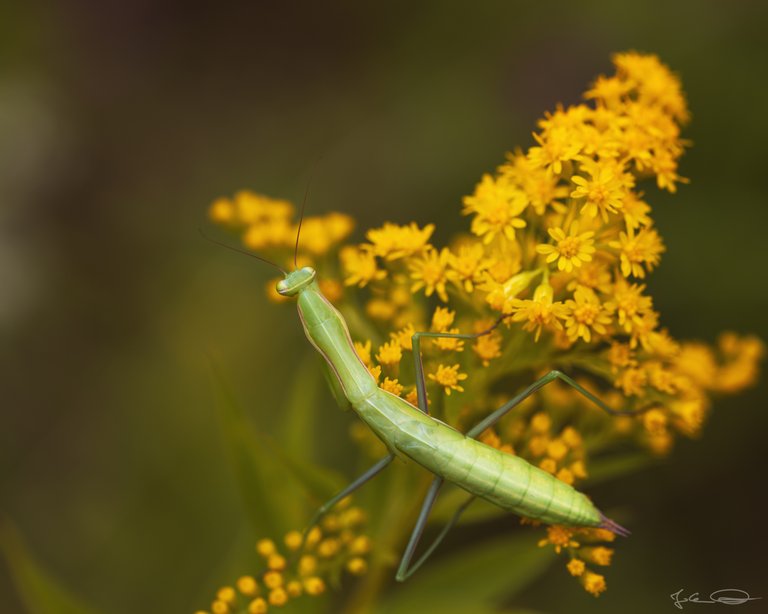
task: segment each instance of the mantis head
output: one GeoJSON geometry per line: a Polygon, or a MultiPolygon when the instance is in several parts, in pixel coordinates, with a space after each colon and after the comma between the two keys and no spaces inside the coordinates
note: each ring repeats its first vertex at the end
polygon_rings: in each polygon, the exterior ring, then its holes
{"type": "Polygon", "coordinates": [[[316,272],[314,268],[306,266],[286,274],[285,278],[277,283],[276,289],[278,293],[284,296],[294,296],[300,293],[306,287],[314,281],[316,276],[316,272]]]}

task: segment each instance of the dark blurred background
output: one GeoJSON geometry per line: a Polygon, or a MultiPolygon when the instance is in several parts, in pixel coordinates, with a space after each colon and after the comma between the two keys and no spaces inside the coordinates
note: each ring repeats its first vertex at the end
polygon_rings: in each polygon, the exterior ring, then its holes
{"type": "MultiPolygon", "coordinates": [[[[598,73],[611,71],[610,53],[630,49],[656,53],[683,78],[694,119],[685,133],[695,144],[682,161],[682,174],[692,179],[675,197],[645,188],[668,251],[649,283],[663,322],[678,337],[713,341],[723,328],[768,337],[766,263],[768,96],[765,2],[506,2],[457,3],[255,2],[241,4],[131,1],[0,3],[0,403],[0,514],[17,526],[37,560],[67,587],[104,612],[187,612],[207,604],[217,586],[237,575],[238,554],[252,545],[216,420],[205,352],[217,353],[243,401],[268,424],[283,400],[296,357],[307,350],[293,310],[266,303],[263,290],[269,270],[204,242],[197,233],[211,199],[244,188],[300,201],[311,166],[316,165],[309,210],[317,213],[335,209],[356,216],[359,231],[382,222],[439,221],[438,242],[467,226],[459,214],[461,197],[514,146],[529,146],[535,120],[558,102],[573,103],[598,73]]],[[[609,591],[597,601],[568,579],[559,564],[522,594],[515,604],[546,612],[643,612],[668,610],[670,592],[740,588],[768,600],[766,504],[766,386],[718,402],[700,441],[681,441],[672,457],[646,471],[593,489],[593,497],[630,508],[635,536],[622,542],[609,575],[609,591]]],[[[342,468],[347,419],[328,401],[329,420],[318,435],[328,463],[342,468]]],[[[0,612],[23,612],[4,565],[0,562],[0,612]]],[[[755,601],[742,611],[759,611],[755,601]]]]}

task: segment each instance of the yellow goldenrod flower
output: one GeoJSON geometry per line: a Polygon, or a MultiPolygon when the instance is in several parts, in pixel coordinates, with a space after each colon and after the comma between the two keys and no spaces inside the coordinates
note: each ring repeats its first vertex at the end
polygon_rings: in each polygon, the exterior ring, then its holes
{"type": "Polygon", "coordinates": [[[444,387],[446,395],[450,395],[453,390],[463,392],[464,388],[458,383],[466,379],[469,375],[459,372],[460,365],[458,363],[450,367],[439,364],[436,372],[428,374],[429,379],[435,381],[439,384],[444,387]]]}
{"type": "Polygon", "coordinates": [[[616,387],[621,389],[627,397],[632,395],[641,396],[644,394],[647,381],[647,374],[643,369],[637,368],[627,368],[616,378],[615,383],[616,387]]]}
{"type": "Polygon", "coordinates": [[[546,458],[539,462],[539,468],[546,472],[554,475],[557,470],[557,464],[555,460],[551,458],[546,458]]]}
{"type": "Polygon", "coordinates": [[[236,596],[235,590],[231,587],[227,586],[220,589],[217,593],[217,599],[228,604],[234,603],[236,596]]]}
{"type": "Polygon", "coordinates": [[[575,558],[570,560],[570,561],[566,566],[568,570],[571,575],[577,577],[582,575],[585,570],[585,566],[584,562],[575,558]]]}
{"type": "Polygon", "coordinates": [[[419,254],[425,251],[429,246],[428,242],[435,228],[434,224],[429,224],[421,229],[413,222],[407,226],[400,226],[386,222],[382,228],[369,230],[366,234],[366,238],[371,242],[373,253],[390,261],[419,254]]]}
{"type": "Polygon", "coordinates": [[[555,439],[548,444],[547,449],[547,455],[555,461],[561,461],[565,457],[568,452],[568,447],[562,439],[555,439]]]}
{"type": "Polygon", "coordinates": [[[335,539],[331,538],[327,538],[320,542],[317,548],[318,555],[324,558],[328,558],[332,557],[339,551],[340,547],[340,543],[335,539]]]}
{"type": "Polygon", "coordinates": [[[439,252],[433,248],[428,250],[424,256],[410,261],[411,278],[415,280],[411,287],[411,292],[416,292],[424,287],[427,298],[436,292],[443,302],[447,302],[446,284],[456,277],[456,272],[449,270],[448,263],[450,259],[450,252],[446,247],[439,252]]]}
{"type": "Polygon", "coordinates": [[[375,355],[377,360],[381,365],[391,366],[399,364],[402,357],[402,351],[401,347],[397,341],[393,340],[384,344],[379,348],[379,352],[375,355]]]}
{"type": "Polygon", "coordinates": [[[567,235],[563,229],[558,227],[548,229],[549,236],[558,243],[554,245],[545,244],[537,246],[537,252],[547,256],[546,260],[548,263],[557,262],[558,269],[570,272],[575,268],[581,267],[583,262],[592,261],[592,255],[595,251],[594,242],[594,230],[578,234],[578,223],[574,222],[567,235]]]}
{"type": "Polygon", "coordinates": [[[551,544],[554,548],[555,552],[559,554],[564,548],[579,548],[579,543],[572,539],[574,534],[572,530],[561,525],[551,525],[547,527],[547,537],[537,542],[540,548],[551,544]]]}
{"type": "Polygon", "coordinates": [[[650,385],[660,391],[672,395],[677,391],[680,380],[678,376],[658,361],[647,361],[644,365],[650,385]]]}
{"type": "Polygon", "coordinates": [[[603,305],[593,291],[581,286],[574,293],[574,300],[568,300],[565,304],[569,311],[565,321],[566,333],[571,340],[575,341],[581,338],[588,343],[592,340],[592,331],[604,336],[612,320],[611,313],[613,309],[611,304],[603,305]]]}
{"type": "Polygon", "coordinates": [[[323,536],[323,531],[318,527],[316,526],[311,528],[307,535],[306,540],[306,546],[311,549],[319,543],[323,536]]]}
{"type": "Polygon", "coordinates": [[[560,436],[565,445],[571,448],[577,448],[583,444],[583,440],[581,436],[577,430],[573,426],[568,426],[561,432],[560,436]]]}
{"type": "Polygon", "coordinates": [[[286,591],[289,597],[295,598],[301,596],[303,592],[303,588],[301,582],[297,580],[292,580],[286,584],[286,591]]]}
{"type": "Polygon", "coordinates": [[[211,604],[211,609],[213,614],[228,614],[230,611],[228,604],[225,602],[220,600],[216,600],[211,604]]]}
{"type": "Polygon", "coordinates": [[[604,576],[588,571],[586,571],[581,577],[582,584],[585,590],[596,597],[606,590],[607,587],[604,576]]]}
{"type": "MultiPolygon", "coordinates": [[[[501,347],[502,341],[501,336],[495,332],[478,338],[472,346],[473,350],[481,360],[484,367],[489,366],[491,360],[501,356],[501,347]]],[[[488,326],[485,326],[479,330],[484,330],[488,326]]]]}
{"type": "Polygon", "coordinates": [[[608,107],[613,107],[617,106],[621,98],[627,95],[632,87],[631,83],[616,76],[608,77],[601,75],[594,82],[591,89],[584,93],[584,97],[588,99],[598,99],[605,103],[608,107]]]}
{"type": "Polygon", "coordinates": [[[660,260],[660,254],[664,252],[665,248],[657,232],[653,229],[642,228],[636,235],[633,229],[629,229],[627,233],[621,232],[618,241],[611,241],[608,245],[620,251],[621,267],[622,274],[626,277],[633,275],[641,278],[645,277],[646,267],[649,272],[660,260]]]}
{"type": "Polygon", "coordinates": [[[282,556],[278,554],[273,554],[268,557],[267,566],[272,570],[281,571],[285,569],[286,565],[286,559],[282,556]]]}
{"type": "Polygon", "coordinates": [[[276,552],[276,547],[273,541],[269,539],[263,539],[258,541],[256,545],[256,549],[259,554],[264,557],[268,557],[276,552]]]}
{"type": "Polygon", "coordinates": [[[221,197],[215,200],[209,207],[209,217],[213,222],[221,224],[229,224],[235,220],[235,209],[233,204],[229,199],[221,197]]]}
{"type": "Polygon", "coordinates": [[[403,350],[412,350],[412,338],[415,331],[414,325],[409,323],[403,328],[397,331],[390,333],[390,337],[398,342],[403,350]]]}
{"type": "Polygon", "coordinates": [[[574,292],[579,286],[583,286],[593,290],[601,292],[605,294],[610,294],[612,283],[611,273],[605,268],[605,264],[599,262],[591,261],[582,264],[579,268],[574,269],[572,274],[574,278],[567,284],[567,289],[574,292]]]}
{"type": "Polygon", "coordinates": [[[315,596],[321,594],[325,591],[325,583],[321,578],[317,577],[309,577],[304,579],[303,584],[304,589],[307,594],[315,596]]]}
{"type": "Polygon", "coordinates": [[[453,324],[456,312],[443,307],[438,306],[435,310],[432,319],[432,330],[438,332],[445,332],[453,324]]]}
{"type": "Polygon", "coordinates": [[[284,581],[284,577],[280,572],[276,571],[269,571],[264,574],[263,579],[265,585],[270,589],[274,589],[279,587],[283,585],[284,581]]]}
{"type": "Polygon", "coordinates": [[[557,329],[562,329],[561,319],[565,319],[568,314],[568,308],[561,302],[553,302],[553,291],[551,286],[546,282],[539,285],[534,293],[533,300],[512,299],[509,303],[512,314],[512,320],[518,322],[525,322],[523,328],[528,331],[535,331],[534,341],[538,341],[543,327],[551,327],[557,329]]]}
{"type": "Polygon", "coordinates": [[[343,285],[337,280],[329,278],[323,278],[317,281],[322,292],[329,301],[333,304],[337,304],[341,299],[343,295],[343,285]]]}
{"type": "Polygon", "coordinates": [[[646,285],[630,284],[622,278],[617,280],[613,290],[612,304],[616,305],[616,312],[619,325],[623,327],[625,332],[632,333],[634,329],[642,324],[643,316],[651,310],[652,306],[652,299],[642,294],[645,289],[646,285]]]}
{"type": "Polygon", "coordinates": [[[603,566],[607,566],[610,565],[614,550],[606,547],[599,546],[597,547],[587,547],[579,549],[579,555],[588,562],[603,566]]]}
{"type": "Polygon", "coordinates": [[[365,560],[360,558],[353,558],[348,561],[346,565],[347,571],[354,575],[360,575],[364,574],[367,570],[367,564],[365,560]]]}
{"type": "Polygon", "coordinates": [[[281,587],[279,587],[270,591],[268,597],[268,601],[270,605],[277,606],[282,606],[286,604],[288,600],[288,595],[285,589],[281,587]]]}
{"type": "Polygon", "coordinates": [[[354,342],[354,346],[355,350],[365,365],[369,367],[372,366],[371,353],[371,342],[372,341],[368,340],[364,343],[357,341],[354,342]]]}
{"type": "Polygon", "coordinates": [[[385,377],[384,381],[380,384],[380,388],[397,396],[401,395],[404,389],[404,387],[399,383],[397,379],[390,379],[389,377],[385,377]]]}
{"type": "Polygon", "coordinates": [[[528,440],[528,450],[529,454],[533,459],[545,455],[547,447],[549,443],[549,438],[545,436],[535,435],[528,440]]]}
{"type": "Polygon", "coordinates": [[[537,433],[547,433],[550,431],[552,423],[550,416],[547,413],[539,412],[532,416],[530,424],[532,432],[537,433]]]}
{"type": "Polygon", "coordinates": [[[236,585],[241,594],[248,596],[255,596],[258,592],[258,585],[255,579],[251,576],[242,576],[237,580],[236,585]]]}
{"type": "Polygon", "coordinates": [[[636,366],[637,362],[635,358],[635,353],[629,344],[616,342],[614,340],[611,344],[607,352],[607,357],[614,373],[623,368],[636,366]]]}
{"type": "Polygon", "coordinates": [[[575,478],[582,479],[586,478],[588,475],[583,461],[579,460],[572,463],[569,467],[571,471],[575,478]]]}
{"type": "Polygon", "coordinates": [[[487,244],[494,240],[497,236],[503,236],[510,240],[515,240],[515,230],[526,227],[526,222],[520,216],[528,204],[526,194],[513,185],[501,178],[495,179],[490,175],[486,174],[477,186],[473,195],[464,198],[465,207],[462,213],[466,215],[475,214],[471,224],[471,233],[483,238],[483,242],[487,244]]]}
{"type": "MultiPolygon", "coordinates": [[[[441,350],[462,352],[464,348],[464,340],[454,337],[439,337],[433,339],[435,346],[441,350]]],[[[457,334],[461,331],[457,328],[453,328],[446,330],[440,331],[451,334],[457,334]]]]}
{"type": "Polygon", "coordinates": [[[391,320],[396,314],[396,306],[386,300],[374,298],[367,302],[365,308],[365,312],[371,319],[384,321],[391,320]]]}
{"type": "Polygon", "coordinates": [[[292,551],[296,550],[300,547],[302,540],[302,534],[298,531],[294,530],[287,533],[284,538],[284,542],[287,548],[292,551]]]}
{"type": "Polygon", "coordinates": [[[323,220],[325,227],[325,231],[328,235],[333,243],[341,241],[351,234],[354,227],[354,219],[345,214],[337,212],[331,212],[324,217],[323,220]]]}
{"type": "Polygon", "coordinates": [[[616,534],[609,530],[601,528],[583,528],[580,532],[584,541],[595,542],[612,542],[616,539],[616,534]]]}
{"type": "Polygon", "coordinates": [[[248,614],[266,614],[268,611],[268,605],[265,599],[260,597],[251,601],[248,606],[248,614]]]}
{"type": "Polygon", "coordinates": [[[581,176],[572,176],[571,181],[578,186],[571,194],[573,199],[587,199],[581,208],[580,213],[588,215],[593,218],[600,214],[604,222],[608,223],[608,213],[615,213],[622,208],[627,191],[623,183],[611,167],[595,165],[585,169],[590,174],[591,178],[587,179],[581,176]]]}
{"type": "Polygon", "coordinates": [[[687,104],[683,95],[680,81],[659,59],[656,55],[629,52],[615,54],[612,59],[616,66],[618,75],[637,87],[641,103],[658,105],[680,122],[685,122],[688,118],[687,104]]]}
{"type": "Polygon", "coordinates": [[[622,211],[627,228],[631,230],[635,230],[641,227],[651,225],[652,221],[649,215],[651,211],[651,207],[646,203],[640,199],[639,195],[630,192],[624,200],[622,211]]]}
{"type": "Polygon", "coordinates": [[[466,292],[471,294],[474,290],[475,284],[481,281],[483,272],[486,270],[491,261],[485,257],[485,251],[482,244],[474,243],[459,245],[457,253],[450,253],[449,260],[449,265],[455,274],[453,280],[455,284],[466,292]]]}
{"type": "Polygon", "coordinates": [[[528,160],[533,168],[544,168],[551,174],[558,175],[563,172],[563,163],[577,159],[583,145],[578,136],[577,132],[564,126],[558,126],[547,130],[543,136],[536,133],[532,134],[539,145],[532,147],[528,150],[528,160]]]}
{"type": "Polygon", "coordinates": [[[535,213],[540,216],[544,215],[548,206],[561,212],[565,206],[559,201],[568,196],[568,188],[560,184],[559,178],[544,168],[534,166],[525,154],[518,150],[513,154],[507,154],[508,162],[499,168],[499,173],[514,183],[521,187],[535,213]]]}
{"type": "Polygon", "coordinates": [[[316,571],[317,567],[317,560],[314,556],[310,555],[303,555],[299,561],[299,566],[298,566],[300,575],[305,576],[309,576],[313,575],[316,571]]]}
{"type": "Polygon", "coordinates": [[[344,283],[349,286],[356,285],[361,288],[366,286],[370,282],[384,279],[387,274],[385,270],[378,269],[374,253],[369,249],[364,246],[360,247],[353,247],[349,246],[342,249],[339,255],[342,265],[347,274],[344,283]]]}

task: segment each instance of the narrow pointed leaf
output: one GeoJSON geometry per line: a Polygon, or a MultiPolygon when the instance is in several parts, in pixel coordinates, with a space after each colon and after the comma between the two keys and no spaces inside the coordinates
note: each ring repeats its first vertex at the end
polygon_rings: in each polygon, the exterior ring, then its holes
{"type": "Polygon", "coordinates": [[[20,599],[30,614],[96,614],[96,610],[87,605],[66,588],[37,562],[29,551],[22,537],[15,527],[6,522],[0,526],[0,548],[7,562],[11,577],[20,599]]]}
{"type": "Polygon", "coordinates": [[[505,601],[528,584],[545,570],[553,560],[552,553],[537,546],[537,536],[526,532],[479,543],[469,548],[462,548],[446,558],[431,560],[406,583],[395,588],[391,597],[378,606],[375,614],[405,614],[423,612],[438,612],[442,614],[483,613],[496,613],[504,611],[499,604],[505,601]]]}

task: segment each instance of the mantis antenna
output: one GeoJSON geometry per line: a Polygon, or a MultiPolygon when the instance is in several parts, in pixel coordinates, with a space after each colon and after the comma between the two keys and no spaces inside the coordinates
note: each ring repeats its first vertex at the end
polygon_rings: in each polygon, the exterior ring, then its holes
{"type": "Polygon", "coordinates": [[[304,195],[300,212],[300,217],[297,232],[294,254],[294,265],[296,269],[298,269],[297,258],[300,235],[306,205],[316,163],[311,168],[304,195]]]}
{"type": "Polygon", "coordinates": [[[207,235],[202,228],[198,228],[199,231],[202,237],[210,242],[230,250],[236,252],[246,255],[277,268],[283,275],[287,275],[287,272],[275,263],[248,251],[238,248],[217,240],[207,235]]]}

